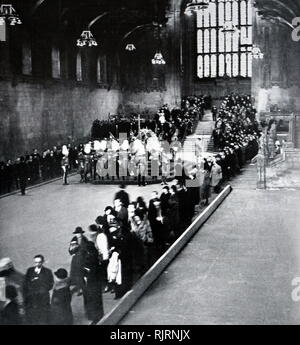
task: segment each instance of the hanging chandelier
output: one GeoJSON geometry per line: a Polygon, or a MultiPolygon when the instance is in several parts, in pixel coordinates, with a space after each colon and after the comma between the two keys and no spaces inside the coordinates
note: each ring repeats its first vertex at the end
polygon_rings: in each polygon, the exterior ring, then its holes
{"type": "Polygon", "coordinates": [[[185,14],[190,15],[191,15],[195,12],[198,12],[207,9],[209,6],[210,0],[192,0],[191,2],[187,4],[185,11],[185,14]]]}
{"type": "Polygon", "coordinates": [[[166,63],[166,61],[165,61],[161,52],[157,52],[152,60],[152,64],[155,65],[165,65],[166,63]]]}
{"type": "Polygon", "coordinates": [[[135,45],[131,43],[132,44],[127,44],[125,48],[125,50],[129,51],[133,51],[137,49],[136,48],[135,45]]]}
{"type": "Polygon", "coordinates": [[[264,54],[262,53],[260,48],[255,45],[254,45],[252,49],[252,53],[251,54],[254,59],[262,59],[264,58],[264,54]]]}
{"type": "Polygon", "coordinates": [[[87,31],[83,31],[80,37],[77,41],[77,46],[82,47],[88,45],[90,47],[94,46],[98,46],[98,45],[92,34],[90,30],[85,30],[87,31]]]}
{"type": "Polygon", "coordinates": [[[14,26],[17,24],[22,24],[21,20],[20,20],[19,16],[16,11],[11,4],[2,4],[0,7],[0,25],[4,25],[6,22],[10,25],[14,26]]]}
{"type": "Polygon", "coordinates": [[[221,31],[225,33],[230,33],[235,34],[233,33],[239,32],[239,31],[235,25],[234,25],[232,21],[226,21],[224,24],[224,25],[221,31]]]}

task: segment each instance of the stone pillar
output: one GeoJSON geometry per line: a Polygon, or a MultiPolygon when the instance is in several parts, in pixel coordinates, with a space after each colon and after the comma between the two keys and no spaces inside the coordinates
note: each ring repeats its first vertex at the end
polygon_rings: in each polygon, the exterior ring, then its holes
{"type": "Polygon", "coordinates": [[[254,11],[253,24],[253,42],[261,49],[265,57],[261,60],[253,60],[252,95],[255,99],[258,112],[270,112],[270,109],[277,104],[281,111],[286,112],[296,111],[300,109],[300,100],[298,96],[300,85],[299,81],[300,75],[300,62],[299,58],[300,50],[299,43],[293,41],[290,28],[284,26],[269,20],[268,18],[264,19],[254,11]]]}
{"type": "Polygon", "coordinates": [[[165,31],[166,37],[165,49],[166,53],[166,78],[165,82],[167,91],[166,96],[165,103],[167,103],[172,107],[176,106],[180,106],[181,100],[181,59],[180,55],[181,49],[181,36],[180,13],[180,4],[175,0],[171,0],[170,7],[167,13],[168,20],[165,31]]]}

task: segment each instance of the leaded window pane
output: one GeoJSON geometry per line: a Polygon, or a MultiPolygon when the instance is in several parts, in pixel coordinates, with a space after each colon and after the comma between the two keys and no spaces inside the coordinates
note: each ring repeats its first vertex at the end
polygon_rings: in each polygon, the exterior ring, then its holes
{"type": "Polygon", "coordinates": [[[237,26],[238,24],[239,26],[239,19],[238,2],[236,1],[234,1],[232,5],[233,19],[232,17],[233,24],[237,26]]]}
{"type": "Polygon", "coordinates": [[[225,17],[224,4],[223,2],[219,2],[219,9],[218,7],[219,13],[219,26],[221,26],[221,28],[224,24],[225,17]]]}
{"type": "Polygon", "coordinates": [[[226,21],[231,21],[232,19],[231,15],[232,3],[230,2],[226,2],[225,7],[226,21]]]}
{"type": "Polygon", "coordinates": [[[237,34],[233,34],[232,41],[232,50],[233,52],[237,52],[239,49],[239,35],[237,34]]]}
{"type": "Polygon", "coordinates": [[[211,56],[211,77],[213,78],[217,77],[217,54],[216,56],[215,54],[211,56]]]}
{"type": "Polygon", "coordinates": [[[228,76],[232,76],[232,58],[231,54],[227,54],[226,57],[226,73],[228,76]]]}
{"type": "Polygon", "coordinates": [[[219,57],[219,76],[222,76],[220,77],[224,76],[225,72],[225,65],[224,54],[220,54],[219,57]]]}
{"type": "Polygon", "coordinates": [[[204,56],[200,55],[198,57],[198,76],[199,78],[203,78],[204,74],[203,67],[203,57],[204,56]]]}
{"type": "Polygon", "coordinates": [[[210,27],[210,18],[209,11],[206,11],[204,14],[204,27],[210,27]]]}
{"type": "Polygon", "coordinates": [[[231,52],[232,50],[232,44],[231,46],[232,40],[232,33],[228,32],[225,33],[226,41],[226,52],[231,52]]]}
{"type": "Polygon", "coordinates": [[[225,50],[225,35],[222,31],[222,29],[219,29],[219,52],[224,52],[225,50]]]}
{"type": "Polygon", "coordinates": [[[246,1],[241,1],[241,25],[246,25],[247,23],[247,8],[246,1]]]}
{"type": "Polygon", "coordinates": [[[217,8],[215,3],[210,3],[210,19],[211,23],[210,23],[212,27],[215,27],[217,24],[217,8]]]}
{"type": "Polygon", "coordinates": [[[252,34],[252,5],[250,0],[212,0],[207,10],[197,13],[197,26],[198,30],[197,37],[197,50],[199,55],[197,62],[197,74],[199,78],[209,78],[222,77],[226,73],[230,76],[236,77],[240,76],[247,77],[251,77],[252,73],[252,60],[251,56],[252,34]],[[235,33],[229,32],[223,33],[223,28],[225,21],[230,21],[234,24],[238,31],[235,33]]]}
{"type": "Polygon", "coordinates": [[[252,7],[251,0],[248,0],[248,22],[247,20],[248,25],[252,25],[252,7]]]}
{"type": "Polygon", "coordinates": [[[233,77],[237,77],[239,74],[239,55],[237,54],[233,54],[233,74],[232,72],[233,77]]]}
{"type": "Polygon", "coordinates": [[[246,77],[247,75],[247,55],[246,53],[242,53],[241,56],[241,76],[246,77]]]}
{"type": "Polygon", "coordinates": [[[197,26],[198,28],[202,28],[203,26],[203,13],[201,12],[197,12],[197,26]]]}
{"type": "Polygon", "coordinates": [[[204,58],[204,77],[210,77],[210,59],[209,55],[205,55],[204,58]]]}
{"type": "Polygon", "coordinates": [[[205,29],[204,32],[204,52],[207,53],[210,51],[210,37],[209,33],[210,33],[209,29],[205,29]]]}
{"type": "Polygon", "coordinates": [[[217,40],[216,29],[212,29],[211,32],[211,52],[214,53],[216,52],[217,47],[216,42],[217,44],[217,40]]]}
{"type": "Polygon", "coordinates": [[[203,30],[198,30],[198,53],[203,53],[203,30]]]}
{"type": "Polygon", "coordinates": [[[252,53],[248,53],[248,74],[247,72],[248,76],[247,74],[248,77],[252,77],[252,53]]]}

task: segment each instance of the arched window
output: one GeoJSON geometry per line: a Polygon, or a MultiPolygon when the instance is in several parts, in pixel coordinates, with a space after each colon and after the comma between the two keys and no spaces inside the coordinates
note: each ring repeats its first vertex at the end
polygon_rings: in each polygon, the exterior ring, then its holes
{"type": "Polygon", "coordinates": [[[61,76],[61,66],[60,55],[60,51],[58,47],[52,47],[52,77],[55,78],[60,78],[61,76]]]}
{"type": "Polygon", "coordinates": [[[32,56],[31,45],[27,42],[23,42],[22,49],[22,73],[25,75],[32,75],[32,56]]]}
{"type": "Polygon", "coordinates": [[[99,56],[97,60],[97,81],[99,84],[108,82],[107,81],[107,76],[106,78],[107,73],[106,60],[106,56],[99,56]]]}
{"type": "Polygon", "coordinates": [[[197,13],[197,51],[198,55],[197,64],[197,74],[199,78],[210,78],[223,77],[225,74],[231,77],[252,77],[252,59],[251,55],[252,35],[252,7],[251,0],[209,0],[211,1],[207,10],[197,13]],[[225,22],[231,21],[239,31],[235,33],[224,33],[222,30],[225,22]]]}
{"type": "Polygon", "coordinates": [[[77,54],[76,65],[76,79],[77,81],[81,81],[83,80],[82,77],[82,59],[81,52],[80,50],[77,54]]]}

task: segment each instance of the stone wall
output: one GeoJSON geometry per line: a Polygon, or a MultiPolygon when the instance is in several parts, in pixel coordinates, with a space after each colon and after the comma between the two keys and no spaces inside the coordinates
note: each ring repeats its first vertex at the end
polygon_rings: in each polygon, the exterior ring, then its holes
{"type": "Polygon", "coordinates": [[[169,7],[167,12],[168,22],[161,29],[159,35],[159,29],[151,26],[141,30],[131,37],[135,42],[137,50],[133,53],[123,53],[121,56],[121,82],[123,93],[123,107],[130,112],[151,113],[156,112],[159,107],[166,103],[173,107],[180,106],[182,81],[180,53],[181,51],[181,5],[179,0],[170,0],[169,7]],[[161,51],[166,62],[166,65],[152,65],[151,61],[157,49],[161,51]]]}
{"type": "Polygon", "coordinates": [[[14,86],[9,81],[0,81],[0,114],[1,118],[0,127],[0,159],[9,158],[14,158],[19,155],[31,150],[36,147],[40,150],[48,148],[50,146],[73,141],[77,142],[85,138],[89,137],[92,123],[94,119],[107,119],[109,113],[117,113],[119,105],[122,101],[122,96],[120,91],[114,90],[109,91],[98,88],[94,89],[84,86],[79,86],[64,85],[60,82],[50,81],[46,83],[28,82],[21,82],[14,86]]]}

